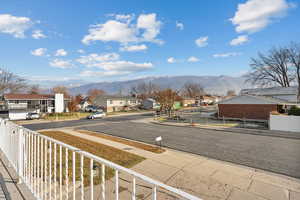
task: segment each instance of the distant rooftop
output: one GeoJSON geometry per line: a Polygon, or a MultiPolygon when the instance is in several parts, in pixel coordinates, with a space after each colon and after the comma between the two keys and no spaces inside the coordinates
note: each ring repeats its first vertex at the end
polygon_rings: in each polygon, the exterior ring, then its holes
{"type": "Polygon", "coordinates": [[[55,96],[54,94],[4,94],[4,99],[9,100],[54,100],[55,96]]]}
{"type": "Polygon", "coordinates": [[[240,94],[243,95],[247,94],[250,95],[260,95],[267,96],[284,95],[295,95],[297,94],[297,90],[298,86],[294,86],[290,87],[279,87],[263,88],[245,89],[241,90],[240,94]]]}

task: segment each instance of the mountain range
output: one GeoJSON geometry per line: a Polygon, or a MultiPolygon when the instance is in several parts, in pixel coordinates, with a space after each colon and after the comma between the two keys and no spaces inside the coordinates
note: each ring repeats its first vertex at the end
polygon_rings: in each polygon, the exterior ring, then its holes
{"type": "Polygon", "coordinates": [[[100,89],[104,91],[109,94],[120,94],[125,95],[129,94],[132,87],[144,82],[146,83],[151,82],[158,85],[162,88],[170,88],[178,90],[182,88],[185,83],[195,83],[200,84],[203,89],[209,94],[224,95],[226,94],[228,90],[233,90],[237,93],[239,93],[241,89],[251,88],[254,87],[250,84],[245,82],[246,78],[243,76],[239,77],[223,76],[164,76],[160,77],[149,77],[131,80],[124,81],[104,82],[93,83],[83,84],[79,86],[73,87],[69,87],[69,90],[72,95],[81,94],[85,94],[91,89],[100,89]]]}

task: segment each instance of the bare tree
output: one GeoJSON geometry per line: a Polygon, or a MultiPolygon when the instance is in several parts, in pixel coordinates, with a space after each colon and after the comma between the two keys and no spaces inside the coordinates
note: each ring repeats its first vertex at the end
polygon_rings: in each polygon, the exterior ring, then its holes
{"type": "Polygon", "coordinates": [[[290,64],[293,68],[295,72],[295,80],[298,85],[297,100],[299,103],[300,101],[300,43],[291,43],[291,44],[288,48],[289,62],[290,64]]]}
{"type": "Polygon", "coordinates": [[[227,92],[227,96],[236,96],[236,92],[233,90],[228,90],[227,92]]]}
{"type": "Polygon", "coordinates": [[[88,92],[88,98],[90,102],[93,102],[96,97],[100,95],[104,95],[105,93],[105,91],[98,89],[90,89],[88,92]]]}
{"type": "Polygon", "coordinates": [[[289,65],[289,51],[285,48],[279,47],[281,48],[273,48],[266,54],[259,53],[257,58],[252,58],[250,66],[251,66],[251,70],[247,77],[247,81],[255,85],[259,85],[265,87],[263,86],[279,85],[283,87],[289,87],[294,78],[291,72],[289,65]]]}
{"type": "Polygon", "coordinates": [[[29,86],[29,88],[28,93],[31,94],[40,94],[41,90],[39,86],[40,85],[31,85],[33,86],[29,86]]]}
{"type": "Polygon", "coordinates": [[[19,92],[22,90],[26,89],[27,87],[25,79],[22,78],[4,69],[1,69],[0,67],[0,94],[3,94],[8,92],[13,93],[19,92]]]}
{"type": "Polygon", "coordinates": [[[205,94],[203,89],[200,84],[190,82],[186,82],[188,83],[185,83],[182,89],[181,94],[183,96],[193,98],[201,96],[205,94]]]}
{"type": "Polygon", "coordinates": [[[131,94],[136,96],[141,99],[145,99],[151,97],[153,97],[155,92],[159,91],[160,90],[159,86],[151,82],[145,83],[147,82],[143,82],[138,84],[137,85],[132,87],[131,90],[131,94]]]}
{"type": "Polygon", "coordinates": [[[60,93],[64,94],[65,97],[68,97],[69,96],[69,92],[67,88],[68,87],[62,86],[56,86],[52,88],[51,91],[52,94],[60,93]]]}
{"type": "Polygon", "coordinates": [[[71,113],[72,112],[78,111],[79,108],[78,105],[82,102],[83,98],[80,94],[74,97],[71,97],[71,101],[68,103],[68,107],[71,113]]]}
{"type": "Polygon", "coordinates": [[[176,101],[180,101],[181,99],[179,95],[177,94],[180,92],[170,89],[166,89],[154,93],[155,97],[155,99],[159,104],[160,102],[160,110],[163,111],[167,111],[170,117],[171,112],[173,108],[175,100],[176,101]]]}

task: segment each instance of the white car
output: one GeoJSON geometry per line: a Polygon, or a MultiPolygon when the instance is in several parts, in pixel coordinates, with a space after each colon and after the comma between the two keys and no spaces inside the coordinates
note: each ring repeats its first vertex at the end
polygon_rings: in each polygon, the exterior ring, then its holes
{"type": "Polygon", "coordinates": [[[107,115],[103,112],[97,112],[95,113],[94,113],[88,116],[87,118],[90,119],[102,118],[106,116],[107,115]]]}
{"type": "Polygon", "coordinates": [[[39,114],[34,112],[35,113],[28,113],[26,117],[27,120],[38,119],[40,118],[40,115],[39,114]]]}

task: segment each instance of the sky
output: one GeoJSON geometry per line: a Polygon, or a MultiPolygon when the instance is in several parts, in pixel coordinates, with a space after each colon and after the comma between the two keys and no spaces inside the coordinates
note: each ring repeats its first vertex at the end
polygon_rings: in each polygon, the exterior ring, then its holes
{"type": "Polygon", "coordinates": [[[300,43],[300,1],[296,0],[191,0],[182,1],[160,0],[90,0],[86,1],[56,0],[28,0],[24,1],[12,0],[2,0],[0,6],[0,67],[8,70],[34,82],[40,82],[82,80],[86,82],[93,82],[127,80],[150,76],[207,75],[218,75],[239,76],[245,74],[249,69],[250,58],[256,56],[258,52],[267,52],[270,48],[288,44],[292,41],[300,43]]]}

